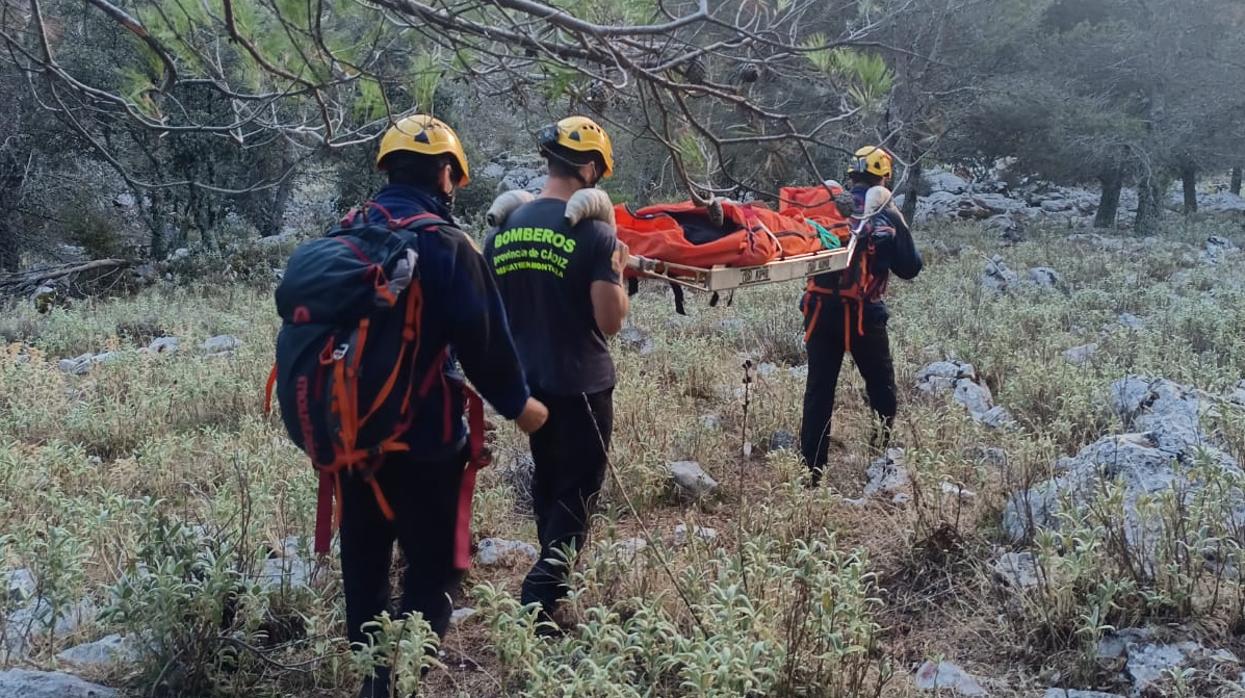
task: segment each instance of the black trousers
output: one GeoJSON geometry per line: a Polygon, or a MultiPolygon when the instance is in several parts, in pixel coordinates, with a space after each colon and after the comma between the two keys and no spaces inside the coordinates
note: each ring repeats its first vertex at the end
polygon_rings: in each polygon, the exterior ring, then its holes
{"type": "Polygon", "coordinates": [[[803,418],[801,432],[801,450],[806,463],[813,472],[814,482],[818,480],[827,462],[835,394],[844,356],[848,350],[850,338],[850,353],[865,383],[869,404],[880,422],[871,444],[877,450],[885,450],[897,410],[897,392],[886,322],[865,323],[862,334],[857,334],[858,326],[855,312],[838,303],[820,299],[805,319],[806,333],[810,325],[814,328],[807,338],[808,374],[803,406],[803,418]]]}
{"type": "Polygon", "coordinates": [[[396,518],[391,523],[382,514],[371,486],[358,475],[343,476],[340,543],[349,640],[353,643],[367,643],[362,626],[387,609],[396,618],[413,611],[421,614],[441,637],[446,633],[452,609],[448,595],[461,580],[461,573],[454,568],[454,542],[459,492],[466,461],[466,452],[437,461],[416,461],[399,454],[389,456],[375,476],[396,518]],[[405,566],[402,577],[402,595],[399,607],[391,608],[390,572],[395,539],[402,550],[405,566]]]}
{"type": "Polygon", "coordinates": [[[598,393],[572,396],[535,395],[549,407],[549,418],[543,428],[529,437],[534,466],[532,485],[533,503],[540,546],[540,558],[525,578],[522,590],[522,603],[540,602],[546,614],[551,614],[557,603],[568,592],[565,582],[569,570],[563,563],[562,551],[567,545],[580,552],[586,543],[590,519],[605,476],[613,417],[612,389],[598,393]]]}

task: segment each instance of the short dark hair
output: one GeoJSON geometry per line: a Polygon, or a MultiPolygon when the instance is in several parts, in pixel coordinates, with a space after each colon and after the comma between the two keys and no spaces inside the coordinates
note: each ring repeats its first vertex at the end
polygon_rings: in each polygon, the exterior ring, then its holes
{"type": "Polygon", "coordinates": [[[881,176],[868,172],[854,172],[848,174],[849,180],[859,183],[867,185],[871,187],[880,185],[883,179],[881,176]]]}
{"type": "Polygon", "coordinates": [[[385,156],[380,163],[381,169],[385,170],[391,183],[402,184],[419,187],[434,188],[438,186],[440,170],[447,164],[452,168],[451,176],[456,183],[462,179],[462,172],[455,158],[448,154],[429,155],[407,151],[395,151],[385,156]]]}
{"type": "Polygon", "coordinates": [[[579,174],[579,168],[588,164],[595,164],[598,177],[603,176],[605,171],[605,162],[603,157],[595,151],[590,152],[576,151],[557,144],[553,144],[542,147],[542,154],[545,158],[550,175],[565,178],[577,178],[579,174]]]}

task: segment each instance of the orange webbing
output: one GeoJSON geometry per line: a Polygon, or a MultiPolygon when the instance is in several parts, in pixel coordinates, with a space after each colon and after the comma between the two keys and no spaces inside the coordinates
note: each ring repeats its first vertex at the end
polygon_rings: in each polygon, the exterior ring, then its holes
{"type": "Polygon", "coordinates": [[[387,521],[392,521],[396,518],[394,513],[373,473],[367,476],[367,481],[371,487],[382,514],[387,521]]]}
{"type": "MultiPolygon", "coordinates": [[[[413,363],[417,358],[420,345],[419,318],[419,310],[422,304],[422,294],[418,282],[413,282],[408,291],[408,299],[403,331],[403,343],[398,357],[388,377],[361,422],[366,423],[374,414],[391,394],[405,362],[408,347],[414,341],[414,349],[410,356],[413,372],[413,363]]],[[[402,413],[406,411],[415,377],[412,374],[404,399],[402,413]]]]}
{"type": "Polygon", "coordinates": [[[343,451],[347,453],[353,452],[357,441],[357,426],[354,422],[355,416],[349,406],[349,391],[346,386],[345,361],[339,360],[334,363],[334,378],[332,411],[337,415],[341,424],[342,439],[345,446],[343,451]]]}
{"type": "Polygon", "coordinates": [[[274,363],[266,382],[264,404],[263,408],[265,415],[271,414],[272,400],[277,378],[277,373],[278,369],[276,363],[274,363]]]}
{"type": "Polygon", "coordinates": [[[810,341],[817,324],[821,308],[821,299],[810,292],[806,294],[806,313],[812,315],[804,335],[804,340],[806,344],[810,341]]]}

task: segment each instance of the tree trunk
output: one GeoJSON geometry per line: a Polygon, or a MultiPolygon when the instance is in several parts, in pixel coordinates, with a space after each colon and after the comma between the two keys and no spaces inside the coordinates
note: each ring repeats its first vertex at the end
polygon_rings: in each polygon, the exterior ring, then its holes
{"type": "Polygon", "coordinates": [[[1094,222],[1094,228],[1114,228],[1116,225],[1123,181],[1123,172],[1118,168],[1114,168],[1100,176],[1102,191],[1099,205],[1094,222]]]}
{"type": "Polygon", "coordinates": [[[920,185],[923,177],[923,166],[920,159],[914,159],[913,163],[908,172],[908,180],[905,190],[905,198],[901,212],[910,225],[914,224],[919,196],[920,185]]]}
{"type": "Polygon", "coordinates": [[[16,237],[6,220],[0,220],[0,271],[7,272],[16,272],[20,266],[21,255],[16,237]]]}
{"type": "Polygon", "coordinates": [[[1163,199],[1167,188],[1164,183],[1159,181],[1159,176],[1151,174],[1142,176],[1138,183],[1138,207],[1134,227],[1135,233],[1139,235],[1152,235],[1157,233],[1163,209],[1163,199]]]}
{"type": "Polygon", "coordinates": [[[1230,192],[1240,197],[1242,190],[1242,167],[1238,166],[1231,169],[1231,180],[1229,188],[1230,192]]]}
{"type": "Polygon", "coordinates": [[[1197,212],[1198,208],[1197,193],[1196,189],[1197,173],[1195,168],[1188,166],[1181,168],[1181,176],[1183,185],[1184,207],[1184,214],[1189,215],[1197,212]]]}

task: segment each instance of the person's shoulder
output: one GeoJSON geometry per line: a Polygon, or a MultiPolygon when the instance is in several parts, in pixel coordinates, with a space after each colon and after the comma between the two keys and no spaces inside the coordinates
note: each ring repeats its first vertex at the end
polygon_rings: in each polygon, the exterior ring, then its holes
{"type": "Polygon", "coordinates": [[[579,222],[575,229],[575,232],[597,239],[604,239],[613,240],[617,234],[615,225],[609,223],[598,219],[588,219],[579,222]]]}
{"type": "Polygon", "coordinates": [[[537,198],[520,206],[512,212],[508,218],[506,227],[552,227],[565,218],[566,203],[558,200],[547,198],[537,198]]]}
{"type": "Polygon", "coordinates": [[[431,243],[436,246],[444,249],[452,255],[456,255],[464,248],[468,248],[476,252],[480,252],[481,248],[479,243],[468,233],[453,222],[449,221],[434,223],[425,227],[418,232],[420,239],[431,243]]]}

